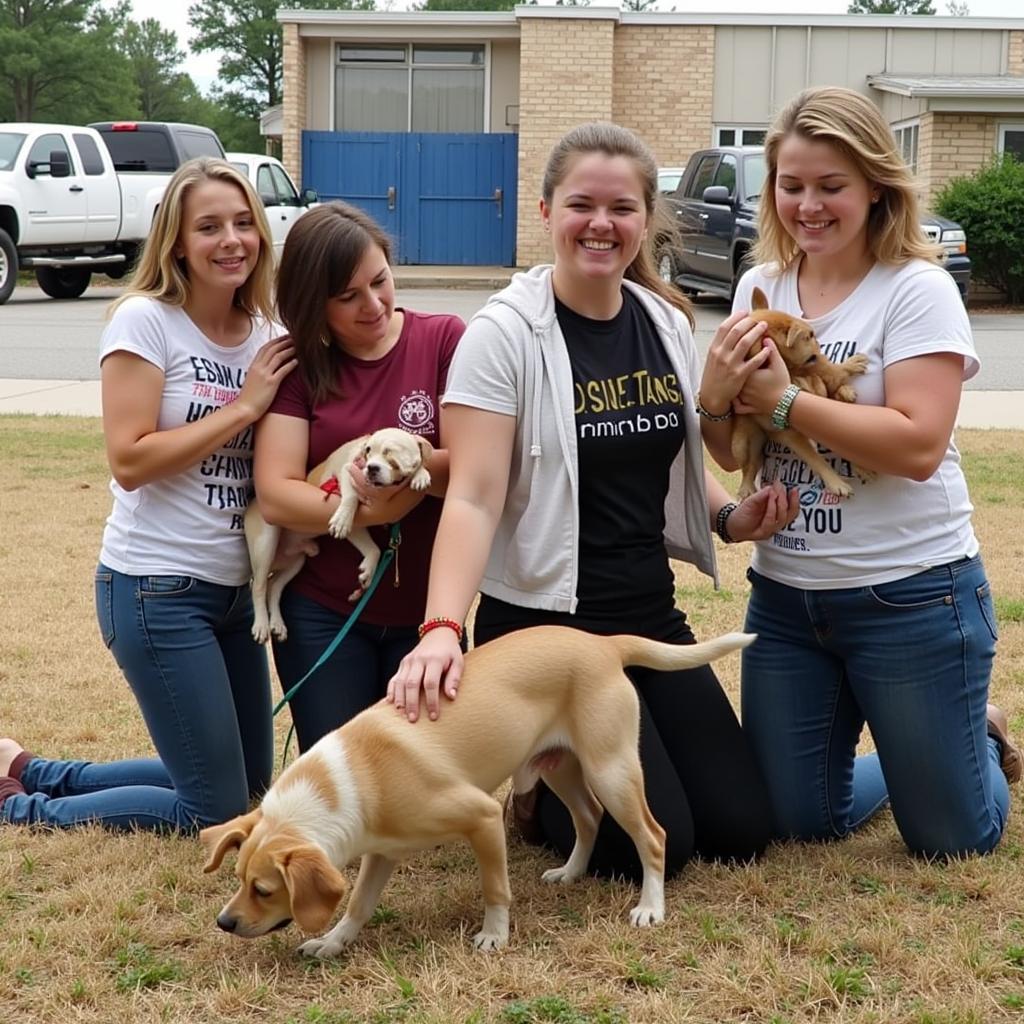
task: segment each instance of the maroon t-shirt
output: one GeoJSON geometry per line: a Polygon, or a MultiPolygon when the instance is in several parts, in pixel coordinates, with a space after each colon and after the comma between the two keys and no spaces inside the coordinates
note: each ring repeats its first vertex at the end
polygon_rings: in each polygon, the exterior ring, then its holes
{"type": "MultiPolygon", "coordinates": [[[[457,316],[406,311],[400,339],[385,356],[376,360],[362,360],[341,354],[339,378],[341,397],[333,397],[314,407],[300,372],[291,373],[283,382],[269,411],[310,421],[308,471],[349,439],[386,427],[398,427],[427,438],[436,447],[440,445],[438,415],[451,359],[465,326],[457,316]]],[[[401,544],[397,558],[400,586],[395,587],[395,562],[388,567],[360,619],[379,625],[413,625],[423,621],[430,559],[442,501],[429,495],[401,521],[401,544]]],[[[357,587],[357,567],[362,558],[353,544],[324,535],[318,539],[320,555],[309,559],[291,584],[298,592],[347,617],[354,607],[346,598],[357,587]]],[[[383,552],[387,547],[389,527],[371,527],[371,533],[383,552]]]]}

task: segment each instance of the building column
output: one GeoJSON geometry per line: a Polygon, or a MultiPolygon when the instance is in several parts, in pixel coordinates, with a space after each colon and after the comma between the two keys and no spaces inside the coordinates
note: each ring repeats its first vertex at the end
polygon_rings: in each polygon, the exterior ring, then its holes
{"type": "Polygon", "coordinates": [[[282,162],[296,183],[302,188],[302,158],[301,133],[307,117],[306,86],[307,71],[306,65],[305,41],[300,34],[298,24],[286,22],[283,26],[282,149],[282,162]]]}
{"type": "Polygon", "coordinates": [[[620,12],[608,9],[589,11],[583,7],[538,7],[518,7],[517,15],[520,25],[520,129],[518,147],[517,265],[523,266],[552,261],[550,242],[542,227],[538,207],[544,169],[552,146],[571,128],[583,122],[613,119],[614,31],[620,12]]]}

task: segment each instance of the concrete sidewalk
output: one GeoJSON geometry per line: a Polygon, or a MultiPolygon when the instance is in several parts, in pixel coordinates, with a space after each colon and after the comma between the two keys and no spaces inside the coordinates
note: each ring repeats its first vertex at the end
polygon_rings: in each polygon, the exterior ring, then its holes
{"type": "MultiPolygon", "coordinates": [[[[101,414],[100,384],[98,380],[73,381],[0,379],[0,414],[55,414],[97,416],[101,414]]],[[[957,426],[968,428],[995,428],[1024,430],[1024,391],[999,391],[965,390],[962,395],[957,426]]]]}

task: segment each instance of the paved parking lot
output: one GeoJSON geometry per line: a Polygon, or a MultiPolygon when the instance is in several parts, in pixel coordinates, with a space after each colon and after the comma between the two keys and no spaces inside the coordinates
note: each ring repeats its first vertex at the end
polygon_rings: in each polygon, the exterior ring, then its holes
{"type": "MultiPolygon", "coordinates": [[[[22,287],[0,311],[0,413],[26,411],[98,415],[99,395],[97,355],[106,309],[119,290],[111,288],[90,289],[80,300],[53,301],[34,287],[22,287]]],[[[971,320],[983,370],[965,386],[959,423],[966,426],[1024,428],[1024,314],[971,314],[971,320]]],[[[451,312],[468,319],[489,297],[491,290],[411,288],[398,290],[399,303],[427,312],[451,312]]],[[[724,302],[701,297],[696,306],[696,338],[700,352],[705,352],[718,325],[730,310],[724,302]]]]}

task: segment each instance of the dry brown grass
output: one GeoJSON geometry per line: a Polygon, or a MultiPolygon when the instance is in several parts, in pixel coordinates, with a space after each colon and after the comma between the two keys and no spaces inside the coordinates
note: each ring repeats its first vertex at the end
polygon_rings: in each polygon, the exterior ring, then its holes
{"type": "MultiPolygon", "coordinates": [[[[468,851],[454,847],[426,853],[399,871],[359,945],[337,963],[302,962],[295,954],[295,929],[246,943],[217,932],[213,916],[233,886],[230,873],[204,877],[195,840],[109,834],[93,829],[54,834],[0,825],[0,1021],[114,1021],[468,1024],[609,1024],[688,1021],[829,1021],[951,1024],[1024,1018],[1024,818],[1018,809],[996,855],[941,866],[908,859],[888,814],[851,840],[828,846],[779,846],[749,868],[691,865],[668,889],[669,923],[658,929],[637,932],[624,923],[634,893],[629,886],[594,881],[552,891],[537,881],[549,858],[516,844],[510,854],[515,900],[511,948],[496,956],[474,955],[466,939],[479,924],[481,908],[475,865],[468,851]]],[[[133,699],[96,633],[91,579],[109,499],[97,420],[0,418],[3,587],[0,598],[0,729],[47,755],[107,759],[144,754],[151,749],[133,699]]],[[[965,432],[960,436],[1003,633],[993,688],[1019,735],[1024,732],[1024,542],[1020,528],[1024,507],[1020,433],[965,432]]],[[[745,553],[723,551],[723,590],[716,595],[689,571],[681,572],[682,598],[702,636],[736,627],[743,617],[745,553]]],[[[736,699],[737,658],[720,666],[729,694],[736,699]]]]}

